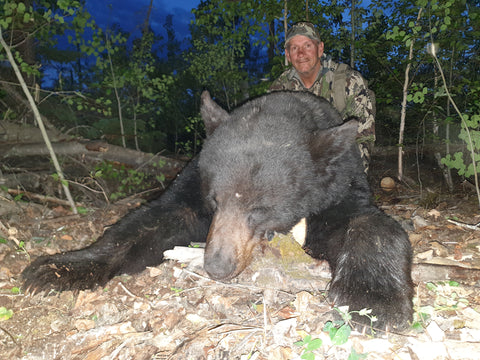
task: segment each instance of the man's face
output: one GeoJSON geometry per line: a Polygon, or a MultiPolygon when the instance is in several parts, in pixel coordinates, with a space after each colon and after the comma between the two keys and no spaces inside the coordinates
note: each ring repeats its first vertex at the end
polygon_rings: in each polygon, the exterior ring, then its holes
{"type": "Polygon", "coordinates": [[[323,54],[324,46],[323,42],[318,43],[303,35],[296,35],[290,40],[286,49],[286,55],[287,59],[294,67],[301,76],[315,76],[320,68],[320,59],[323,54]]]}

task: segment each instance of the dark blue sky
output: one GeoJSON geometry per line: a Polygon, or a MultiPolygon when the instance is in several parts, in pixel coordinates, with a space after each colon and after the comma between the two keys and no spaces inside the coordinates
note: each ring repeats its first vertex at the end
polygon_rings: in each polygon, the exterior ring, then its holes
{"type": "MultiPolygon", "coordinates": [[[[122,29],[128,32],[134,32],[139,30],[143,23],[151,0],[86,0],[86,5],[88,10],[92,15],[98,25],[104,29],[113,24],[117,23],[121,25],[122,29]]],[[[153,9],[150,18],[150,23],[156,34],[166,36],[166,33],[163,27],[165,23],[165,19],[168,14],[173,14],[173,25],[176,31],[176,38],[181,41],[189,34],[188,26],[192,18],[191,9],[196,7],[200,2],[200,0],[153,0],[153,9]]]]}

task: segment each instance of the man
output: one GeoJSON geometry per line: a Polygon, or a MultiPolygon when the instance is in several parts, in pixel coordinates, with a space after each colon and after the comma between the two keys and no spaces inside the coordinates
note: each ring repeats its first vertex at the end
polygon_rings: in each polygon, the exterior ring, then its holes
{"type": "Polygon", "coordinates": [[[270,88],[271,91],[281,90],[308,91],[329,101],[340,113],[344,120],[355,116],[360,122],[358,130],[359,136],[359,146],[366,171],[368,170],[371,149],[375,140],[374,118],[375,114],[374,95],[367,87],[367,83],[360,74],[344,64],[337,64],[328,56],[324,54],[324,44],[314,26],[308,22],[300,22],[293,25],[286,34],[285,49],[285,54],[292,67],[284,72],[273,83],[270,88]]]}

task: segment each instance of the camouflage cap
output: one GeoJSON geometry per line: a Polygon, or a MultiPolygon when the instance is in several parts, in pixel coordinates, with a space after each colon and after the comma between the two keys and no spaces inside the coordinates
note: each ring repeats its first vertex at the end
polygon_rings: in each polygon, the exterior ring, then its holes
{"type": "Polygon", "coordinates": [[[309,22],[297,22],[288,30],[286,36],[285,47],[287,46],[289,41],[295,36],[298,35],[302,35],[307,37],[313,40],[320,42],[320,37],[313,24],[309,22]]]}

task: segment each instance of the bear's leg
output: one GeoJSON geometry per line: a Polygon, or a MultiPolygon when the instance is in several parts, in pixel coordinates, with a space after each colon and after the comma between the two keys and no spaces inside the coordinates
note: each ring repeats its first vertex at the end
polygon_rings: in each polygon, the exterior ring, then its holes
{"type": "Polygon", "coordinates": [[[59,290],[92,288],[98,285],[103,285],[116,274],[141,272],[146,266],[159,265],[163,260],[163,252],[177,245],[187,245],[191,242],[205,241],[211,220],[211,216],[205,208],[201,191],[197,160],[193,159],[159,198],[128,214],[116,224],[105,231],[104,235],[89,247],[80,250],[39,257],[22,272],[25,287],[40,290],[54,289],[59,290]]]}
{"type": "MultiPolygon", "coordinates": [[[[332,233],[328,240],[328,256],[332,271],[332,280],[329,292],[329,297],[336,306],[348,305],[350,311],[357,311],[365,308],[372,309],[372,314],[379,320],[372,325],[376,329],[400,330],[405,328],[412,317],[413,284],[411,278],[411,265],[412,251],[408,236],[398,223],[376,208],[366,213],[350,219],[348,226],[339,229],[332,233]]],[[[362,324],[370,325],[368,318],[354,315],[353,320],[362,324]]]]}

